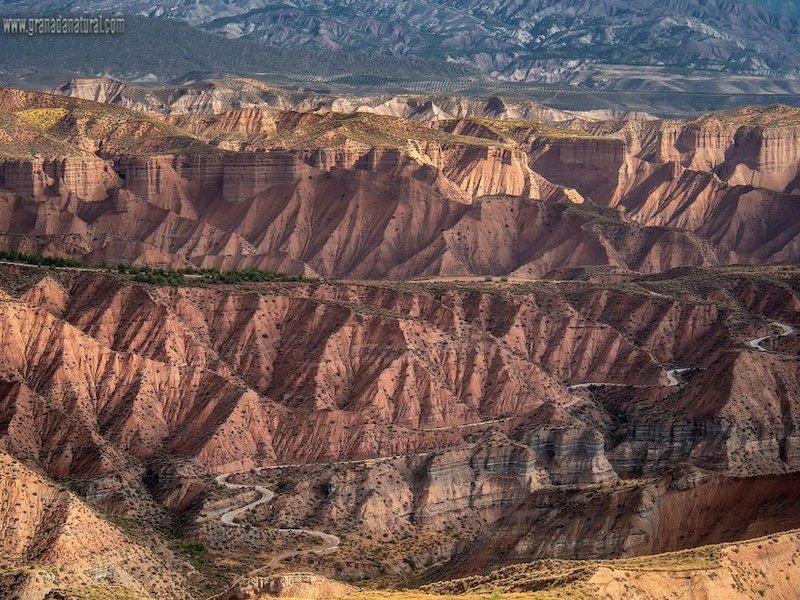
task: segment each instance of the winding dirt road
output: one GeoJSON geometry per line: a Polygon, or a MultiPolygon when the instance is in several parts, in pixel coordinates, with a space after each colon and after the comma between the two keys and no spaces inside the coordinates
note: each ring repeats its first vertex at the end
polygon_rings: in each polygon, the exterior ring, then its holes
{"type": "MultiPolygon", "coordinates": [[[[283,561],[299,556],[314,554],[325,554],[337,550],[342,541],[338,536],[321,531],[302,528],[275,528],[276,531],[287,533],[304,534],[321,540],[322,545],[318,547],[299,550],[287,550],[271,558],[269,562],[237,578],[231,586],[224,592],[210,596],[205,600],[218,600],[230,597],[230,592],[235,589],[238,583],[249,578],[259,576],[262,571],[273,568],[283,561]]],[[[275,497],[275,493],[263,486],[254,484],[242,484],[229,482],[228,478],[237,474],[247,473],[251,471],[238,471],[219,475],[214,480],[219,484],[233,490],[251,489],[259,495],[258,499],[239,507],[231,507],[218,514],[223,525],[231,527],[245,528],[245,525],[235,522],[236,518],[258,506],[269,502],[275,497]]],[[[284,467],[282,466],[260,468],[260,471],[284,467]]]]}
{"type": "Polygon", "coordinates": [[[675,387],[679,385],[681,381],[678,376],[679,375],[684,372],[690,371],[692,367],[686,367],[682,368],[676,368],[669,370],[666,372],[668,379],[668,387],[675,387]]]}
{"type": "Polygon", "coordinates": [[[219,484],[230,489],[252,489],[260,495],[258,499],[243,506],[236,508],[232,508],[221,514],[220,518],[223,524],[236,527],[245,527],[234,520],[240,515],[245,513],[259,505],[269,502],[274,497],[274,493],[263,486],[232,483],[227,481],[227,478],[237,473],[228,473],[216,477],[215,481],[219,484]]]}
{"type": "MultiPolygon", "coordinates": [[[[763,343],[768,340],[792,335],[796,333],[796,329],[790,325],[778,322],[772,322],[771,326],[781,329],[779,333],[773,335],[756,338],[747,341],[747,345],[752,349],[762,352],[770,352],[770,350],[764,347],[763,343]]],[[[691,367],[682,367],[668,370],[666,373],[668,380],[668,387],[675,387],[681,384],[680,374],[691,370],[691,367]]],[[[589,388],[593,386],[616,387],[624,387],[628,384],[597,382],[585,383],[575,384],[568,386],[567,390],[575,390],[589,388]]]]}
{"type": "Polygon", "coordinates": [[[594,386],[613,387],[627,387],[629,384],[617,383],[595,382],[587,382],[585,383],[575,384],[567,386],[567,390],[571,390],[586,389],[594,386]]]}
{"type": "Polygon", "coordinates": [[[428,428],[419,429],[419,431],[429,432],[434,431],[457,430],[492,424],[495,424],[510,421],[513,417],[508,416],[506,417],[502,417],[457,425],[428,428]]]}
{"type": "MultiPolygon", "coordinates": [[[[274,492],[260,485],[232,483],[227,480],[230,476],[250,471],[240,471],[221,475],[215,478],[216,482],[230,489],[251,489],[260,495],[258,499],[240,507],[232,507],[221,514],[220,519],[223,525],[243,528],[246,526],[234,521],[239,516],[262,504],[270,502],[275,496],[274,492]]],[[[286,559],[305,554],[323,554],[333,551],[341,544],[341,540],[338,536],[321,531],[302,528],[276,528],[277,531],[285,533],[298,533],[314,537],[322,541],[322,546],[315,548],[285,552],[273,558],[267,566],[271,566],[286,559]]]]}
{"type": "MultiPolygon", "coordinates": [[[[635,387],[639,388],[654,387],[657,386],[639,385],[633,385],[621,383],[593,382],[576,384],[570,385],[566,388],[571,391],[581,389],[590,388],[594,386],[611,387],[635,387]]],[[[677,377],[681,373],[691,370],[691,367],[682,367],[668,370],[666,373],[668,381],[667,387],[677,387],[682,381],[677,377]]]]}
{"type": "Polygon", "coordinates": [[[771,325],[780,329],[780,333],[774,335],[761,337],[752,339],[747,342],[748,346],[751,348],[761,352],[767,352],[771,351],[761,345],[769,339],[776,339],[780,337],[784,337],[789,336],[795,333],[795,328],[792,326],[778,322],[773,322],[771,325]]]}

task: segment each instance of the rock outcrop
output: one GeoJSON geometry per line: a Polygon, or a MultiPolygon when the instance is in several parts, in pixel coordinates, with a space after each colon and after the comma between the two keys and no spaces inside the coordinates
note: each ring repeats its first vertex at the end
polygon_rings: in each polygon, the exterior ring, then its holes
{"type": "Polygon", "coordinates": [[[358,591],[354,587],[310,573],[284,573],[267,577],[251,577],[242,582],[238,583],[230,591],[215,597],[221,600],[262,600],[266,598],[297,598],[311,600],[328,600],[344,597],[358,591]]]}
{"type": "MultiPolygon", "coordinates": [[[[674,161],[689,169],[700,171],[713,172],[731,185],[747,185],[785,193],[800,193],[797,183],[800,154],[800,125],[797,118],[797,110],[786,107],[744,109],[698,119],[685,123],[670,123],[659,127],[653,144],[656,162],[664,163],[674,161]]],[[[648,145],[642,150],[647,153],[652,148],[648,145]]]]}
{"type": "Polygon", "coordinates": [[[99,594],[121,590],[130,598],[152,599],[169,598],[190,599],[190,579],[199,580],[199,574],[172,553],[165,543],[152,539],[149,547],[132,540],[121,530],[104,519],[76,495],[49,481],[41,474],[21,464],[4,452],[0,454],[0,507],[0,554],[5,566],[9,563],[20,570],[5,570],[0,576],[0,589],[22,600],[42,600],[49,592],[59,590],[67,594],[81,589],[99,594]]]}
{"type": "Polygon", "coordinates": [[[92,156],[79,156],[60,159],[51,159],[39,158],[31,160],[0,160],[0,188],[11,190],[19,194],[43,199],[56,197],[66,199],[93,201],[104,200],[111,189],[119,185],[117,175],[106,161],[92,156]]]}
{"type": "Polygon", "coordinates": [[[426,585],[422,588],[434,597],[441,594],[530,593],[545,589],[551,594],[578,594],[605,600],[613,600],[633,597],[647,600],[663,598],[665,591],[689,598],[730,598],[743,600],[756,597],[776,599],[792,597],[800,578],[796,570],[797,559],[800,554],[800,535],[796,530],[739,543],[712,546],[627,560],[597,561],[592,560],[572,561],[545,560],[506,567],[489,573],[426,585]]]}

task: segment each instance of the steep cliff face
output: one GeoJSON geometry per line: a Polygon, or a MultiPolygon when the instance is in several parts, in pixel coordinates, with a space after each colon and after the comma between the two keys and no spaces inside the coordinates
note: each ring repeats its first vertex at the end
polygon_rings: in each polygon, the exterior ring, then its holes
{"type": "Polygon", "coordinates": [[[612,139],[553,139],[538,142],[531,150],[530,164],[532,169],[554,183],[576,189],[583,197],[602,205],[613,205],[618,196],[618,189],[627,165],[628,154],[623,140],[612,139]]]}
{"type": "Polygon", "coordinates": [[[577,126],[584,131],[598,135],[611,135],[625,141],[630,156],[651,165],[676,164],[688,170],[714,175],[729,186],[751,186],[778,193],[797,194],[798,158],[798,136],[800,132],[800,114],[796,109],[781,105],[764,107],[751,107],[711,114],[684,121],[660,121],[625,123],[584,123],[577,126]]]}
{"type": "Polygon", "coordinates": [[[382,148],[347,142],[338,148],[306,150],[295,153],[311,166],[326,171],[333,169],[353,169],[425,180],[433,180],[438,172],[443,179],[450,182],[462,193],[464,202],[469,202],[477,197],[500,195],[519,196],[532,199],[546,199],[556,191],[557,186],[549,185],[531,171],[524,153],[514,149],[492,146],[454,146],[437,143],[410,143],[404,148],[382,148]]]}
{"type": "MultiPolygon", "coordinates": [[[[108,78],[76,78],[71,80],[66,84],[58,88],[57,92],[71,97],[103,103],[119,104],[128,108],[133,108],[144,110],[151,108],[153,104],[144,103],[137,105],[125,98],[125,93],[129,87],[121,81],[108,78]]],[[[161,106],[160,102],[157,106],[161,106]]]]}
{"type": "Polygon", "coordinates": [[[258,194],[268,194],[277,190],[291,192],[291,188],[301,180],[313,174],[299,159],[286,153],[227,153],[187,156],[165,155],[160,156],[121,158],[113,165],[125,182],[125,192],[145,203],[195,221],[207,220],[204,212],[213,213],[213,208],[206,206],[216,200],[233,205],[253,200],[258,194]]]}
{"type": "Polygon", "coordinates": [[[541,198],[528,165],[526,153],[506,145],[486,143],[475,138],[437,133],[439,130],[394,119],[363,115],[345,115],[324,112],[304,113],[279,112],[267,113],[258,109],[248,109],[201,117],[171,117],[168,121],[186,128],[217,146],[241,151],[292,150],[310,165],[326,172],[333,168],[358,169],[394,175],[416,176],[433,167],[454,183],[470,199],[480,196],[502,194],[535,198],[541,198]]]}
{"type": "Polygon", "coordinates": [[[677,123],[667,123],[652,127],[656,137],[651,142],[652,148],[644,145],[643,152],[654,150],[653,160],[658,163],[677,162],[688,168],[700,171],[713,171],[725,162],[728,149],[733,146],[737,130],[735,126],[716,121],[701,125],[693,125],[677,123]]]}
{"type": "Polygon", "coordinates": [[[259,509],[255,517],[257,521],[270,520],[280,523],[300,522],[313,517],[319,526],[344,535],[374,536],[390,543],[424,532],[440,534],[463,528],[459,535],[466,538],[496,521],[522,501],[528,493],[547,484],[547,474],[530,448],[512,441],[497,432],[478,436],[480,427],[473,430],[481,442],[424,456],[401,457],[347,465],[326,465],[291,468],[239,476],[236,481],[290,480],[294,483],[270,505],[259,509]]]}
{"type": "Polygon", "coordinates": [[[0,132],[0,183],[7,247],[107,262],[142,262],[223,267],[257,266],[325,276],[378,277],[513,275],[538,278],[557,268],[585,265],[605,265],[648,272],[688,265],[793,261],[800,255],[798,204],[788,182],[775,192],[759,185],[794,180],[790,114],[762,111],[735,130],[731,147],[721,115],[691,123],[581,124],[585,131],[549,128],[537,123],[473,118],[443,121],[434,127],[377,114],[285,111],[243,107],[217,114],[171,116],[168,124],[153,116],[81,100],[14,90],[0,90],[0,108],[9,127],[0,132]]]}
{"type": "Polygon", "coordinates": [[[800,159],[800,126],[771,129],[758,128],[738,130],[734,142],[734,147],[745,148],[744,156],[739,156],[734,152],[729,153],[731,157],[720,174],[723,179],[735,185],[749,185],[792,194],[800,194],[798,163],[800,159]]]}
{"type": "Polygon", "coordinates": [[[105,199],[110,190],[120,185],[116,174],[108,162],[93,156],[78,156],[59,159],[50,159],[40,158],[29,160],[0,160],[0,188],[4,188],[26,196],[45,198],[58,197],[64,199],[72,198],[90,201],[100,201],[105,199]]]}
{"type": "Polygon", "coordinates": [[[437,569],[435,577],[443,578],[480,572],[488,566],[558,558],[573,560],[646,555],[756,537],[796,527],[800,519],[796,507],[786,508],[798,487],[798,476],[730,479],[695,470],[683,468],[663,479],[637,482],[623,482],[613,486],[569,492],[558,489],[541,489],[530,494],[515,508],[468,543],[459,556],[437,569]]]}
{"type": "Polygon", "coordinates": [[[680,423],[670,422],[657,415],[663,407],[640,406],[628,422],[628,439],[615,449],[615,456],[627,471],[638,472],[646,455],[651,466],[687,460],[712,468],[719,464],[734,472],[746,474],[795,470],[798,460],[797,415],[793,400],[800,390],[795,357],[757,353],[741,353],[721,357],[709,364],[704,377],[691,382],[682,397],[665,399],[667,405],[677,402],[674,410],[685,418],[680,423]],[[745,421],[746,427],[733,425],[745,421]]]}
{"type": "MultiPolygon", "coordinates": [[[[190,263],[221,268],[254,266],[327,276],[378,277],[505,275],[540,277],[558,267],[603,264],[648,271],[689,264],[698,265],[718,263],[714,249],[688,233],[636,226],[619,220],[599,220],[600,212],[572,210],[573,203],[545,203],[505,196],[470,200],[463,190],[433,167],[414,165],[412,176],[399,176],[358,169],[316,170],[291,155],[240,154],[184,160],[168,157],[120,161],[120,171],[136,193],[125,189],[112,191],[107,201],[93,204],[52,199],[37,202],[22,196],[1,194],[7,226],[6,245],[17,249],[66,255],[110,263],[135,261],[177,265],[190,263]]],[[[464,186],[495,185],[474,170],[465,169],[464,186]]],[[[561,188],[543,183],[535,192],[556,200],[567,196],[561,188]]],[[[532,191],[537,178],[509,180],[532,191]]]]}
{"type": "Polygon", "coordinates": [[[765,124],[740,124],[736,122],[753,115],[741,110],[728,118],[712,116],[697,122],[682,124],[672,123],[659,127],[654,147],[656,162],[677,162],[689,169],[714,173],[731,185],[749,185],[777,192],[798,193],[797,182],[798,173],[800,129],[795,110],[777,107],[769,114],[765,124]]]}

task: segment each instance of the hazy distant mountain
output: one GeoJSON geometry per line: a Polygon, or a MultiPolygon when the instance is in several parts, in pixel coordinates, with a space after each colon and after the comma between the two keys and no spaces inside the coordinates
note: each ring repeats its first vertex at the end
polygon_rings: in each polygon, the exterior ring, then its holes
{"type": "Polygon", "coordinates": [[[244,38],[272,46],[365,51],[386,55],[429,57],[467,63],[498,79],[510,80],[581,83],[590,78],[595,85],[599,65],[630,65],[714,71],[774,77],[800,77],[800,23],[789,15],[798,13],[796,3],[765,0],[754,3],[730,0],[315,0],[292,2],[281,0],[249,0],[233,3],[223,0],[135,0],[129,3],[118,0],[26,0],[4,2],[6,10],[33,12],[73,10],[112,11],[180,19],[198,27],[233,38],[244,38]]]}
{"type": "Polygon", "coordinates": [[[800,16],[800,4],[795,0],[751,0],[751,2],[764,6],[776,12],[794,16],[800,16]]]}
{"type": "Polygon", "coordinates": [[[124,35],[48,36],[0,35],[0,84],[21,85],[28,87],[54,87],[76,76],[109,76],[130,81],[168,82],[217,76],[242,75],[275,78],[288,77],[312,83],[319,78],[334,79],[339,78],[369,80],[390,74],[397,78],[421,77],[443,80],[480,76],[479,72],[468,65],[449,63],[440,59],[409,56],[367,56],[357,52],[326,50],[309,46],[301,48],[267,47],[247,39],[229,39],[191,26],[181,21],[127,16],[124,35]]]}

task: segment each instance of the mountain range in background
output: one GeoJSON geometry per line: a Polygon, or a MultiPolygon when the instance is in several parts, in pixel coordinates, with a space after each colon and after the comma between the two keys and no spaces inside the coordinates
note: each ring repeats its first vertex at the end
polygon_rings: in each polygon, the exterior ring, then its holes
{"type": "Polygon", "coordinates": [[[523,95],[559,108],[586,109],[614,105],[666,115],[694,113],[753,103],[781,102],[798,105],[800,62],[794,49],[800,44],[800,26],[794,5],[720,0],[621,1],[531,0],[524,2],[459,2],[447,0],[410,0],[402,3],[329,0],[297,3],[259,1],[195,3],[160,0],[121,3],[105,0],[70,2],[43,0],[16,0],[0,3],[2,13],[17,15],[63,14],[72,11],[128,14],[126,34],[95,39],[48,39],[0,35],[0,81],[6,84],[49,88],[74,76],[109,76],[129,81],[171,83],[231,75],[253,77],[281,85],[316,87],[337,93],[377,91],[478,94],[497,92],[523,95]]]}
{"type": "Polygon", "coordinates": [[[410,0],[406,2],[322,0],[295,3],[262,0],[234,3],[220,1],[203,3],[154,0],[121,3],[110,0],[95,0],[76,2],[26,0],[8,3],[17,10],[59,13],[71,10],[116,12],[182,20],[202,29],[232,38],[244,38],[270,46],[370,52],[381,55],[432,57],[470,64],[491,77],[500,80],[578,83],[596,64],[683,68],[775,77],[796,77],[800,72],[800,60],[792,50],[798,42],[798,22],[759,3],[734,0],[638,0],[634,1],[530,0],[522,2],[494,1],[410,0]]]}
{"type": "Polygon", "coordinates": [[[800,5],[796,2],[792,0],[755,0],[755,2],[764,6],[778,13],[784,14],[797,17],[800,16],[800,5]]]}

